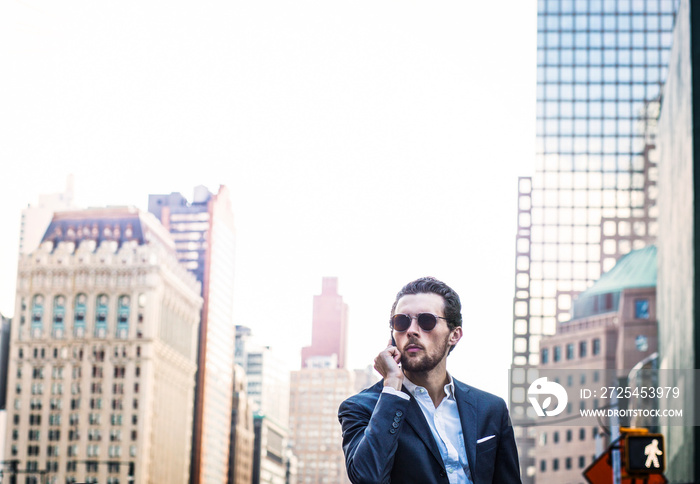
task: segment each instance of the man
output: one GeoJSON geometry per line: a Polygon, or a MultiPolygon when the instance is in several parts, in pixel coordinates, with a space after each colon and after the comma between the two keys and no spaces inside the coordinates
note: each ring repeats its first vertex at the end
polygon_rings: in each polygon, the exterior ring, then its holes
{"type": "Polygon", "coordinates": [[[461,303],[457,294],[443,282],[427,276],[407,284],[398,294],[392,308],[390,324],[393,343],[375,357],[374,368],[384,377],[380,382],[343,402],[339,410],[347,472],[351,481],[356,484],[408,483],[521,484],[517,452],[513,432],[505,402],[500,398],[457,381],[446,370],[447,355],[462,337],[461,303]]]}

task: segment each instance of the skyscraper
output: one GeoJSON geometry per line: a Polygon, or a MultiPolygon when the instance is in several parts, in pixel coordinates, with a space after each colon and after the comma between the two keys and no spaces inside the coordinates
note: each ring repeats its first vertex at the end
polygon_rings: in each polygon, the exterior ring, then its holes
{"type": "Polygon", "coordinates": [[[247,393],[255,418],[255,456],[253,464],[252,483],[284,484],[286,480],[289,436],[289,412],[290,378],[288,366],[270,347],[254,343],[250,329],[244,326],[236,326],[236,363],[246,370],[247,382],[247,393]]]}
{"type": "Polygon", "coordinates": [[[231,435],[228,470],[228,484],[251,484],[253,473],[253,461],[255,436],[252,405],[247,393],[247,380],[244,368],[236,363],[234,370],[234,386],[232,410],[231,435]]]}
{"type": "Polygon", "coordinates": [[[570,320],[573,297],[588,287],[622,255],[653,242],[657,234],[656,181],[657,177],[655,135],[661,91],[666,75],[677,0],[631,1],[569,0],[540,0],[538,4],[538,51],[536,163],[534,176],[520,179],[513,333],[513,361],[510,386],[510,401],[525,483],[532,483],[536,471],[533,453],[535,430],[517,426],[532,410],[527,402],[526,392],[530,383],[528,369],[536,367],[540,359],[539,339],[555,332],[557,322],[570,320]]]}
{"type": "Polygon", "coordinates": [[[196,338],[201,300],[198,281],[177,262],[171,237],[152,215],[128,208],[109,208],[56,213],[38,249],[20,257],[17,279],[17,289],[9,365],[8,412],[10,416],[5,437],[4,475],[24,474],[23,483],[94,483],[163,482],[187,484],[188,480],[196,359],[196,338]]]}
{"type": "Polygon", "coordinates": [[[53,217],[54,212],[76,208],[73,201],[74,197],[73,176],[69,175],[66,183],[66,187],[64,191],[59,193],[39,195],[38,203],[35,205],[30,205],[26,208],[22,210],[20,230],[19,251],[20,254],[27,254],[35,250],[41,241],[44,234],[53,217]]]}
{"type": "Polygon", "coordinates": [[[334,277],[324,277],[322,281],[322,290],[320,295],[314,296],[313,304],[312,345],[302,349],[302,367],[309,367],[308,360],[317,357],[327,358],[335,355],[337,368],[345,368],[346,364],[347,340],[347,306],[338,293],[338,279],[334,277]]]}
{"type": "Polygon", "coordinates": [[[149,209],[170,232],[175,242],[178,258],[200,281],[203,300],[198,347],[198,363],[191,465],[191,484],[221,484],[227,481],[228,454],[230,443],[231,415],[233,387],[235,326],[232,320],[234,264],[234,220],[227,187],[221,186],[216,196],[202,186],[197,186],[191,204],[179,192],[168,195],[149,195],[149,209]]]}
{"type": "Polygon", "coordinates": [[[314,297],[314,307],[312,337],[312,345],[302,349],[302,369],[291,373],[289,418],[290,434],[293,450],[298,459],[298,470],[295,484],[311,482],[349,483],[344,464],[344,456],[340,443],[343,439],[337,417],[337,410],[342,401],[355,392],[355,372],[345,368],[347,317],[348,308],[337,291],[338,283],[337,278],[323,278],[322,293],[314,297]]]}

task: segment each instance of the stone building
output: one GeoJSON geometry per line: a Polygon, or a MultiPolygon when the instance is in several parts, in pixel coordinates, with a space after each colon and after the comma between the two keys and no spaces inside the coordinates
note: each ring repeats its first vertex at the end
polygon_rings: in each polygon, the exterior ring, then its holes
{"type": "Polygon", "coordinates": [[[178,263],[172,238],[154,217],[132,208],[103,208],[56,213],[38,249],[21,257],[18,265],[15,322],[12,326],[8,378],[8,420],[3,472],[12,482],[17,475],[26,483],[188,483],[196,362],[196,340],[201,306],[200,287],[194,276],[178,263]]]}

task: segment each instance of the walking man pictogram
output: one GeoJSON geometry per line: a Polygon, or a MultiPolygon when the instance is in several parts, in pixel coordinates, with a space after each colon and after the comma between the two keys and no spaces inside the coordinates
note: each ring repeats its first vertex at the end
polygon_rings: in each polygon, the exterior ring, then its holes
{"type": "Polygon", "coordinates": [[[658,457],[662,455],[662,451],[658,447],[659,443],[657,439],[654,439],[651,444],[647,445],[644,450],[644,454],[648,457],[647,458],[645,465],[647,468],[651,468],[652,464],[656,468],[660,468],[658,457]]]}

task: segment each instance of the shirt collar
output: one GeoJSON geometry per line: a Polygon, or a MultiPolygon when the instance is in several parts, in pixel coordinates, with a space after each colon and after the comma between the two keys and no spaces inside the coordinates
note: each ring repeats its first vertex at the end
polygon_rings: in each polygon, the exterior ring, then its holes
{"type": "MultiPolygon", "coordinates": [[[[455,393],[454,381],[452,377],[448,371],[449,382],[444,386],[444,390],[446,395],[448,399],[455,399],[454,391],[455,393]]],[[[415,397],[416,389],[424,387],[420,387],[409,380],[408,377],[404,376],[403,384],[410,393],[415,397]]]]}

